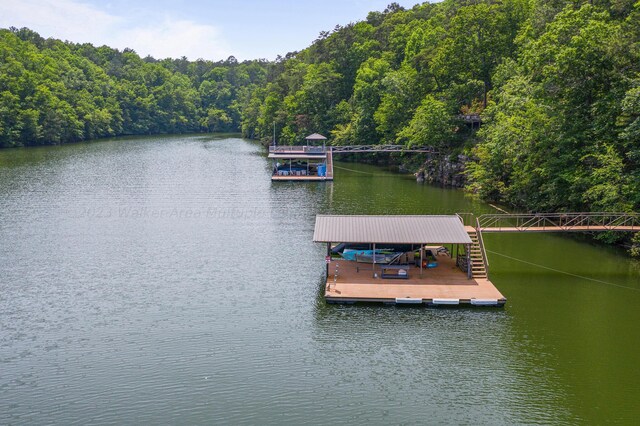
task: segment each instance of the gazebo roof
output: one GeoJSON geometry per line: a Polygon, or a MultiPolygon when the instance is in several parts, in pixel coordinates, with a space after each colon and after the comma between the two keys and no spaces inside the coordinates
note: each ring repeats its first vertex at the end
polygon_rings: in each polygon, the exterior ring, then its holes
{"type": "Polygon", "coordinates": [[[327,140],[327,138],[321,134],[315,133],[306,137],[305,140],[327,140]]]}

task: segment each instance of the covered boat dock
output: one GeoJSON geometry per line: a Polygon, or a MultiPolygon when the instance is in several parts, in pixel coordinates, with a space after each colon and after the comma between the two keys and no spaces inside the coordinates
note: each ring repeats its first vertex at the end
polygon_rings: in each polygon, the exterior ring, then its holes
{"type": "Polygon", "coordinates": [[[325,300],[332,303],[379,302],[389,304],[457,305],[464,304],[483,306],[503,306],[507,300],[486,277],[473,276],[471,253],[473,242],[469,235],[473,228],[467,230],[458,215],[416,216],[375,216],[317,215],[313,241],[327,244],[325,300]],[[343,247],[366,247],[368,256],[348,260],[333,251],[338,243],[343,247]],[[405,251],[396,256],[380,255],[388,249],[405,251]],[[439,247],[447,248],[442,250],[435,250],[439,247]],[[433,260],[427,261],[428,255],[433,260]]]}
{"type": "Polygon", "coordinates": [[[333,169],[332,150],[327,148],[326,143],[327,138],[319,134],[315,133],[305,138],[306,145],[294,146],[276,146],[275,144],[269,147],[269,152],[268,157],[274,161],[272,177],[272,181],[329,181],[333,180],[333,169]],[[322,145],[318,145],[321,141],[322,145]]]}

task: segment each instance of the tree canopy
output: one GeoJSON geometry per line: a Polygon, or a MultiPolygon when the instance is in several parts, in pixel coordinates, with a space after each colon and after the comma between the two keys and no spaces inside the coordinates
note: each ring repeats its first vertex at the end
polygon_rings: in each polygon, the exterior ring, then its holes
{"type": "Polygon", "coordinates": [[[123,134],[240,131],[246,138],[271,139],[274,125],[279,143],[298,143],[310,132],[329,134],[333,144],[395,143],[436,146],[444,155],[466,154],[467,190],[481,197],[527,210],[551,211],[574,210],[638,210],[640,203],[640,5],[636,0],[445,0],[437,4],[424,3],[407,10],[394,3],[381,12],[371,12],[365,20],[324,31],[307,49],[280,57],[275,61],[238,61],[232,57],[225,61],[140,58],[135,52],[45,39],[27,29],[0,30],[0,146],[52,144],[123,134]],[[462,119],[470,114],[483,120],[479,130],[462,119]]]}
{"type": "Polygon", "coordinates": [[[189,62],[185,58],[159,61],[151,57],[141,58],[129,48],[121,51],[104,46],[95,47],[90,44],[75,44],[52,39],[44,39],[30,29],[0,30],[0,147],[56,144],[110,136],[125,135],[211,131],[241,131],[241,99],[255,88],[266,83],[268,67],[265,61],[250,61],[239,63],[233,57],[221,62],[202,61],[189,62]]]}
{"type": "MultiPolygon", "coordinates": [[[[273,106],[265,120],[275,124],[281,141],[288,144],[302,139],[305,133],[314,130],[331,133],[333,144],[390,143],[433,146],[446,155],[463,153],[472,160],[466,166],[467,190],[485,199],[500,202],[526,210],[546,211],[591,210],[638,210],[640,204],[640,3],[635,0],[472,0],[446,0],[438,4],[422,3],[406,11],[396,5],[369,15],[366,21],[350,24],[322,34],[311,46],[283,63],[269,85],[251,93],[258,104],[273,106]],[[481,116],[481,130],[464,122],[463,115],[481,116]],[[318,74],[318,67],[324,65],[325,75],[318,74]],[[301,82],[293,87],[289,83],[294,79],[301,82]]],[[[271,129],[257,127],[264,109],[244,110],[244,134],[267,138],[271,129]]]]}

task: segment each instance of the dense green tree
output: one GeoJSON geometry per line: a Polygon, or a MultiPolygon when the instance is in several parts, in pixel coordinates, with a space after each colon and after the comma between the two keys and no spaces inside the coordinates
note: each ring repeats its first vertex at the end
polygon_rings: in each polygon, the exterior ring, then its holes
{"type": "Polygon", "coordinates": [[[452,117],[445,103],[437,99],[431,95],[427,95],[420,104],[408,125],[399,132],[398,137],[398,141],[405,141],[407,146],[430,146],[436,148],[441,151],[446,148],[454,137],[454,126],[452,121],[452,117]]]}
{"type": "Polygon", "coordinates": [[[29,29],[0,30],[0,146],[53,144],[113,135],[207,131],[240,131],[247,137],[271,141],[274,130],[279,143],[300,143],[309,132],[330,134],[332,144],[398,143],[435,146],[442,154],[436,158],[458,158],[449,154],[467,153],[467,189],[478,196],[527,210],[550,211],[573,210],[637,210],[640,205],[640,5],[636,0],[446,0],[433,4],[425,2],[406,10],[393,2],[384,11],[370,13],[365,20],[323,31],[309,48],[278,57],[277,61],[237,61],[233,56],[223,61],[140,58],[135,52],[45,39],[29,29]],[[467,124],[458,115],[481,114],[481,128],[467,124]]]}
{"type": "Polygon", "coordinates": [[[394,71],[388,72],[382,81],[382,94],[379,106],[374,114],[374,119],[377,125],[376,129],[384,142],[389,143],[395,142],[396,136],[407,124],[411,118],[418,102],[421,93],[417,70],[409,66],[404,66],[399,69],[394,71]]]}
{"type": "Polygon", "coordinates": [[[633,92],[629,78],[634,75],[634,61],[626,48],[621,25],[606,12],[587,4],[577,9],[569,5],[555,17],[541,36],[529,42],[516,63],[500,71],[510,75],[495,93],[496,102],[486,111],[487,124],[481,132],[482,139],[477,149],[479,162],[471,168],[472,188],[484,196],[507,202],[518,207],[544,211],[563,210],[628,210],[637,206],[637,186],[633,178],[637,166],[631,153],[638,142],[627,139],[629,127],[620,128],[622,123],[632,125],[631,115],[621,110],[626,101],[633,104],[633,92]]]}
{"type": "Polygon", "coordinates": [[[380,105],[383,88],[383,80],[392,67],[386,58],[371,58],[364,62],[358,71],[353,91],[352,101],[354,112],[352,119],[353,133],[353,139],[365,143],[371,143],[379,140],[379,135],[374,117],[376,111],[380,105]]]}
{"type": "Polygon", "coordinates": [[[245,95],[248,88],[264,84],[269,64],[259,61],[238,62],[230,59],[217,63],[200,60],[191,63],[184,58],[158,61],[150,57],[142,59],[131,49],[120,51],[103,46],[98,48],[88,44],[79,45],[52,39],[44,39],[30,29],[0,30],[0,147],[27,145],[55,144],[124,134],[172,133],[202,131],[239,131],[241,126],[241,94],[245,95]]]}

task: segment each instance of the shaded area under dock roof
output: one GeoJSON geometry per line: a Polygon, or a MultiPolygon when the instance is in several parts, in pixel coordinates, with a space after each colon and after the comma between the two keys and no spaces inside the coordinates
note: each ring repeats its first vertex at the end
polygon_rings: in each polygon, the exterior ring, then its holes
{"type": "Polygon", "coordinates": [[[471,240],[458,216],[454,215],[374,215],[370,216],[356,215],[317,215],[316,220],[313,241],[329,243],[333,242],[356,243],[419,244],[425,243],[456,244],[472,244],[471,240]]]}

